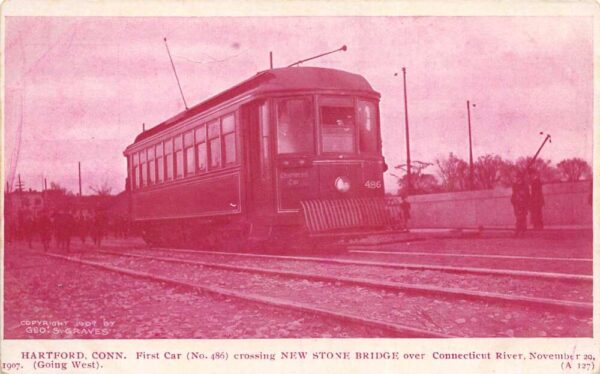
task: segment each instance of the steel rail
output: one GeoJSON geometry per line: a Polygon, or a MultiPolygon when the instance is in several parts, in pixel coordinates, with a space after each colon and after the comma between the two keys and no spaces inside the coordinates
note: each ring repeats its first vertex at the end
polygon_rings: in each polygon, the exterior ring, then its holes
{"type": "Polygon", "coordinates": [[[496,259],[518,259],[529,260],[552,261],[563,261],[586,262],[592,262],[594,259],[584,258],[576,258],[554,257],[521,256],[501,255],[492,255],[469,253],[451,253],[429,252],[392,251],[361,250],[349,250],[349,253],[374,254],[408,255],[421,256],[451,257],[485,258],[496,259]]]}
{"type": "Polygon", "coordinates": [[[473,300],[483,300],[502,303],[507,302],[522,305],[528,305],[548,307],[570,311],[592,313],[593,303],[514,295],[510,295],[498,293],[432,286],[421,284],[413,284],[371,280],[366,278],[339,277],[313,273],[300,272],[245,266],[228,265],[211,262],[162,257],[107,251],[101,251],[97,253],[159,261],[200,266],[217,269],[285,277],[310,280],[342,283],[372,288],[415,293],[439,295],[443,297],[461,298],[473,300]]]}
{"type": "Polygon", "coordinates": [[[278,259],[279,260],[299,261],[329,263],[348,265],[353,265],[372,266],[389,268],[404,269],[431,270],[453,273],[462,273],[492,275],[496,275],[546,279],[591,282],[594,276],[565,273],[524,271],[518,270],[465,267],[459,267],[436,265],[380,262],[374,261],[362,261],[316,257],[274,255],[247,253],[215,251],[179,249],[171,248],[155,248],[159,250],[186,253],[209,254],[215,255],[278,259]]]}
{"type": "Polygon", "coordinates": [[[391,332],[400,337],[452,338],[456,336],[384,321],[354,315],[337,311],[333,311],[322,308],[316,307],[306,303],[296,302],[260,295],[243,293],[219,287],[200,285],[159,276],[152,274],[118,267],[100,263],[52,253],[44,253],[44,255],[51,257],[95,267],[106,270],[138,278],[189,289],[197,292],[201,292],[238,299],[251,302],[287,309],[310,313],[347,322],[378,328],[391,332]]]}

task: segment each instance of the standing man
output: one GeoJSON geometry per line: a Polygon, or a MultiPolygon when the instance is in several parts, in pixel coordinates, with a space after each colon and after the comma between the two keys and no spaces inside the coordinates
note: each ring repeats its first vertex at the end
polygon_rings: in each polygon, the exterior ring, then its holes
{"type": "Polygon", "coordinates": [[[28,248],[31,249],[32,247],[32,243],[35,232],[35,220],[33,215],[34,213],[33,212],[29,212],[23,222],[23,235],[25,240],[28,244],[28,248]]]}
{"type": "Polygon", "coordinates": [[[524,174],[518,174],[515,179],[515,183],[513,184],[512,191],[511,201],[516,219],[516,224],[515,237],[521,236],[525,233],[527,225],[527,214],[530,202],[529,189],[525,181],[524,174]]]}
{"type": "Polygon", "coordinates": [[[54,228],[55,240],[56,246],[59,251],[65,249],[65,213],[61,208],[54,216],[53,222],[54,228]]]}
{"type": "Polygon", "coordinates": [[[63,223],[63,230],[64,230],[63,234],[64,248],[68,254],[70,251],[70,247],[71,237],[73,236],[75,227],[76,226],[74,217],[70,211],[66,211],[64,214],[63,223]]]}
{"type": "Polygon", "coordinates": [[[82,244],[86,243],[87,236],[89,235],[89,222],[87,218],[82,214],[80,214],[77,219],[76,224],[77,230],[77,234],[78,234],[82,244]]]}
{"type": "Polygon", "coordinates": [[[542,184],[539,176],[536,172],[533,176],[531,184],[530,211],[531,217],[531,222],[534,229],[539,230],[543,229],[543,216],[542,209],[544,205],[544,199],[542,189],[542,184]]]}
{"type": "Polygon", "coordinates": [[[106,231],[107,223],[107,219],[104,210],[100,208],[97,208],[95,213],[93,229],[92,228],[93,234],[93,239],[94,243],[97,247],[101,247],[101,243],[106,231]]]}
{"type": "Polygon", "coordinates": [[[38,232],[40,236],[40,239],[44,249],[44,252],[47,252],[49,250],[51,237],[52,233],[52,223],[46,211],[44,209],[41,213],[38,219],[38,232]]]}

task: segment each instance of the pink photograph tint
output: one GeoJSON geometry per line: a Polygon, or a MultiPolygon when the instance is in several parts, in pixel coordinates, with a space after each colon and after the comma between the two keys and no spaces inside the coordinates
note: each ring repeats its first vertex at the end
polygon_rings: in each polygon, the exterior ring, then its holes
{"type": "Polygon", "coordinates": [[[5,17],[4,152],[4,339],[494,338],[529,337],[592,337],[592,292],[593,18],[589,17],[23,17],[5,17]]]}

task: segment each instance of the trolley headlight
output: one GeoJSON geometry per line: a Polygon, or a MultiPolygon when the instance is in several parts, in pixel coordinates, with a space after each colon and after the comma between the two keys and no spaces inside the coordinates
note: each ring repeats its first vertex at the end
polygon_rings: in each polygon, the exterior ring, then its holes
{"type": "Polygon", "coordinates": [[[341,176],[335,179],[334,185],[339,192],[345,193],[346,192],[350,189],[351,185],[351,184],[348,178],[344,176],[341,176]]]}

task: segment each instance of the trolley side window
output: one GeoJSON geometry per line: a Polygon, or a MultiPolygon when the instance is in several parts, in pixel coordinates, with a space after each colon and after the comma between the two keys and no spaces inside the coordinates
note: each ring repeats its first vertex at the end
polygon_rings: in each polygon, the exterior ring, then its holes
{"type": "Polygon", "coordinates": [[[235,118],[233,114],[229,114],[231,115],[224,116],[221,121],[223,141],[225,160],[225,164],[231,164],[237,162],[236,151],[236,129],[235,118]]]}
{"type": "Polygon", "coordinates": [[[156,163],[157,177],[156,179],[157,183],[162,183],[164,179],[164,165],[163,150],[163,146],[162,141],[160,144],[156,145],[156,163]]]}
{"type": "Polygon", "coordinates": [[[198,171],[202,172],[206,171],[207,163],[207,158],[206,135],[206,127],[207,126],[203,125],[196,129],[195,132],[196,149],[197,157],[197,163],[198,171]]]}
{"type": "Polygon", "coordinates": [[[130,189],[130,190],[134,189],[134,185],[132,181],[134,173],[133,170],[133,158],[130,154],[126,156],[127,160],[127,180],[128,186],[126,187],[130,189]]]}
{"type": "Polygon", "coordinates": [[[132,155],[133,174],[132,183],[133,188],[135,189],[139,188],[139,172],[140,174],[139,165],[139,156],[137,152],[132,155]]]}
{"type": "Polygon", "coordinates": [[[154,147],[151,147],[146,150],[148,161],[148,185],[151,185],[155,183],[156,177],[155,155],[155,151],[154,147]]]}
{"type": "Polygon", "coordinates": [[[174,140],[170,139],[164,143],[165,150],[163,151],[165,152],[166,176],[165,181],[169,181],[173,179],[173,170],[174,166],[173,153],[173,141],[174,140]]]}
{"type": "Polygon", "coordinates": [[[175,177],[178,178],[182,178],[184,173],[184,168],[182,140],[182,135],[179,135],[174,138],[175,165],[175,177]]]}
{"type": "Polygon", "coordinates": [[[195,170],[195,163],[194,140],[194,135],[193,131],[189,131],[184,134],[184,144],[185,162],[186,166],[185,171],[186,176],[194,174],[195,170]]]}
{"type": "Polygon", "coordinates": [[[147,180],[148,182],[147,175],[146,152],[145,149],[139,152],[140,160],[141,177],[139,186],[142,187],[147,185],[147,180]]]}
{"type": "Polygon", "coordinates": [[[319,110],[321,123],[322,149],[324,153],[355,153],[355,112],[352,98],[348,97],[322,97],[320,100],[320,106],[319,110]]]}
{"type": "Polygon", "coordinates": [[[314,124],[312,112],[312,103],[310,98],[295,98],[293,99],[282,100],[277,103],[277,148],[279,154],[314,154],[314,124]]]}
{"type": "Polygon", "coordinates": [[[378,133],[377,118],[378,118],[375,104],[372,102],[358,100],[358,117],[360,153],[377,153],[378,147],[378,133]]]}
{"type": "Polygon", "coordinates": [[[208,124],[209,153],[210,155],[210,168],[213,169],[221,167],[221,149],[220,128],[220,124],[218,120],[208,124]]]}

